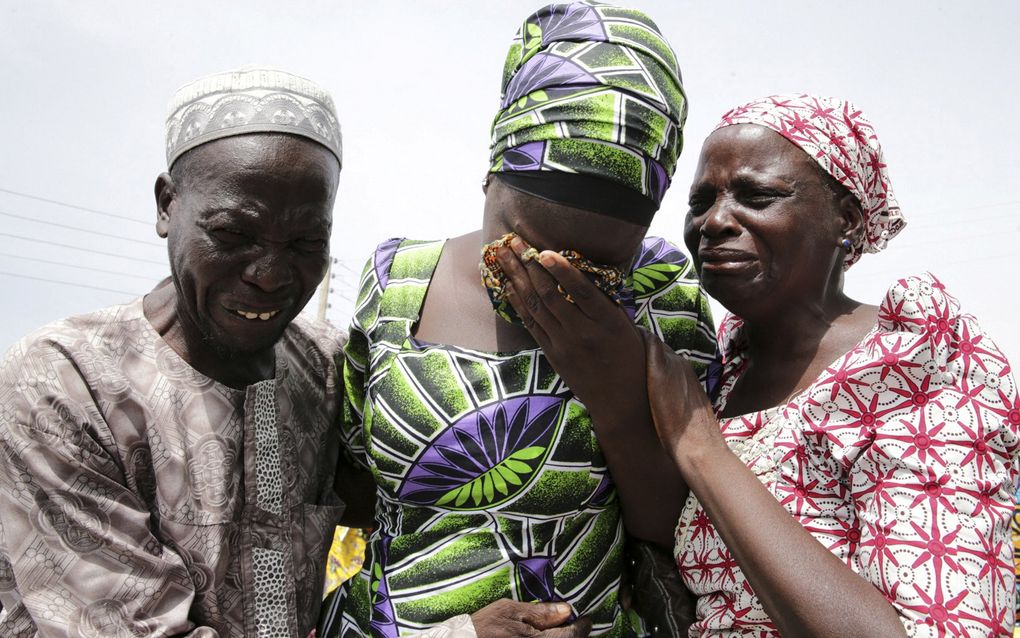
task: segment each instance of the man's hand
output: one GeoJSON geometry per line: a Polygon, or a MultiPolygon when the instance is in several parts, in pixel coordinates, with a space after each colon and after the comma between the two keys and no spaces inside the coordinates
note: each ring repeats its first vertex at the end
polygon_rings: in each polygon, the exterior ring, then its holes
{"type": "Polygon", "coordinates": [[[530,603],[501,599],[490,604],[470,616],[478,638],[505,638],[528,637],[555,638],[583,638],[589,635],[591,628],[591,621],[587,618],[580,618],[566,625],[572,614],[572,608],[565,603],[530,603]]]}

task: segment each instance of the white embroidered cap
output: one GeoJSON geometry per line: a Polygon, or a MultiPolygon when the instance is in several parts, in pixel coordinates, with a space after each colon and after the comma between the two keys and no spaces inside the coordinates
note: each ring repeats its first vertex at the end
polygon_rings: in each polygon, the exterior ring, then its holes
{"type": "Polygon", "coordinates": [[[240,69],[206,76],[180,87],[171,100],[166,125],[166,152],[168,168],[185,152],[202,144],[221,138],[252,133],[277,132],[303,136],[321,144],[331,151],[342,165],[342,136],[333,101],[329,93],[317,84],[302,77],[278,69],[255,67],[245,67],[240,69]]]}

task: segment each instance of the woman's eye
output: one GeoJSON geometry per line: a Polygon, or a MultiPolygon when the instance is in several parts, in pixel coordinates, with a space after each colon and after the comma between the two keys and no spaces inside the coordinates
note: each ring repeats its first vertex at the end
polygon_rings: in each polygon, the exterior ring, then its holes
{"type": "Polygon", "coordinates": [[[742,198],[745,203],[750,207],[759,209],[764,208],[775,202],[781,196],[775,192],[761,191],[749,193],[742,198]]]}
{"type": "Polygon", "coordinates": [[[691,198],[689,201],[689,210],[688,214],[692,216],[697,216],[707,211],[710,207],[712,202],[709,198],[700,197],[698,198],[691,198]]]}

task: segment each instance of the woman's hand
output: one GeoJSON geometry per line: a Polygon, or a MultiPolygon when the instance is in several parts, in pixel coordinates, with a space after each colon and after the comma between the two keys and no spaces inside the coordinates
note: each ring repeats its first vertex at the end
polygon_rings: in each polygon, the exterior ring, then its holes
{"type": "Polygon", "coordinates": [[[509,300],[554,368],[593,415],[609,416],[616,409],[620,394],[635,390],[643,390],[644,351],[636,328],[624,310],[613,302],[560,254],[545,250],[535,259],[523,261],[517,258],[529,248],[519,237],[511,241],[512,251],[502,247],[497,254],[499,264],[510,281],[506,289],[509,300]]]}
{"type": "Polygon", "coordinates": [[[583,617],[567,624],[572,614],[572,608],[567,603],[530,603],[501,599],[489,604],[470,616],[478,638],[506,638],[525,637],[548,638],[583,638],[589,635],[592,624],[589,618],[583,617]]]}
{"type": "Polygon", "coordinates": [[[513,251],[503,248],[497,254],[500,266],[508,277],[507,293],[510,301],[553,366],[591,415],[596,436],[620,495],[625,526],[632,536],[667,547],[672,547],[674,530],[688,490],[677,469],[660,444],[653,428],[646,385],[645,352],[639,331],[625,312],[560,255],[549,251],[542,252],[536,260],[522,261],[517,257],[528,247],[518,238],[512,242],[513,251]]]}

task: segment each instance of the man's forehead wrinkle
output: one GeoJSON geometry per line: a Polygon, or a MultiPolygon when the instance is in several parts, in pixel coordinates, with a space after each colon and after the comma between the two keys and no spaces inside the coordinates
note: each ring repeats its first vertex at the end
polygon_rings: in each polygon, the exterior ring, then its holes
{"type": "Polygon", "coordinates": [[[199,212],[199,219],[204,222],[217,222],[230,223],[253,230],[265,230],[295,234],[319,233],[328,237],[331,231],[331,215],[309,214],[308,207],[286,208],[279,210],[272,210],[253,201],[242,202],[229,206],[212,206],[199,212]]]}

